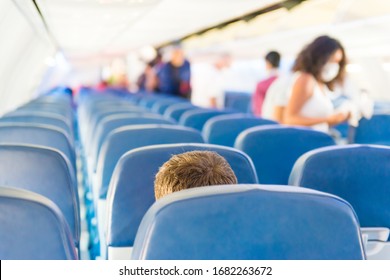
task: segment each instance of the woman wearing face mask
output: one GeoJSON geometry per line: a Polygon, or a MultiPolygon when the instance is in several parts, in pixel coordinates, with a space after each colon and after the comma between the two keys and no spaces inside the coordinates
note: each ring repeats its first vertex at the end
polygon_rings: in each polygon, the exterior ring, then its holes
{"type": "Polygon", "coordinates": [[[327,36],[322,36],[317,38],[303,49],[298,56],[293,67],[294,77],[290,92],[290,99],[285,109],[284,118],[284,123],[294,125],[310,126],[317,130],[325,132],[329,132],[329,127],[340,123],[344,121],[348,118],[348,114],[344,113],[336,113],[330,98],[331,92],[335,85],[343,83],[346,61],[345,51],[340,42],[327,36]]]}

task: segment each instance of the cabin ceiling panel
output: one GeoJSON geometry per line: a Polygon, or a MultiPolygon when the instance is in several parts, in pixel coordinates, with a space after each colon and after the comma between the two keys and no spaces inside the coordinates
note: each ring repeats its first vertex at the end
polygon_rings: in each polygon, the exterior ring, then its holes
{"type": "Polygon", "coordinates": [[[206,34],[190,38],[185,43],[188,52],[194,56],[214,49],[231,52],[234,56],[246,58],[263,56],[269,49],[276,49],[286,55],[293,56],[307,43],[320,35],[328,34],[337,38],[344,44],[351,56],[361,57],[374,56],[390,56],[390,47],[390,0],[309,0],[290,10],[280,9],[258,16],[239,28],[225,28],[218,33],[212,34],[212,39],[206,34]],[[230,40],[216,40],[224,33],[230,33],[224,37],[230,40]]]}
{"type": "Polygon", "coordinates": [[[37,0],[38,5],[52,34],[65,53],[69,58],[114,53],[125,53],[130,50],[143,46],[160,44],[202,29],[271,5],[281,0],[239,0],[157,0],[37,0]]]}
{"type": "Polygon", "coordinates": [[[388,15],[390,12],[390,1],[386,0],[348,0],[351,2],[349,6],[347,11],[344,16],[344,20],[347,21],[353,20],[370,17],[378,17],[388,15]]]}

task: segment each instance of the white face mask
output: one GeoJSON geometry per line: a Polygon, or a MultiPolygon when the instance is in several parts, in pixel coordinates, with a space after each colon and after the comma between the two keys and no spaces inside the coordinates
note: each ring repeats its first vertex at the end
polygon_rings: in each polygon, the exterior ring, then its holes
{"type": "Polygon", "coordinates": [[[326,64],[325,65],[322,70],[321,75],[321,79],[325,82],[329,82],[333,80],[338,75],[340,67],[338,63],[330,62],[326,64]]]}

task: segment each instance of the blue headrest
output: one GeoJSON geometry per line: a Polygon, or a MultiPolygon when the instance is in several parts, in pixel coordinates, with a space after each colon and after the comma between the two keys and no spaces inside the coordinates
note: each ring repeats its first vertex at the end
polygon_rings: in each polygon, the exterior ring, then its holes
{"type": "Polygon", "coordinates": [[[38,113],[42,114],[55,116],[55,117],[68,120],[68,123],[71,124],[72,120],[71,118],[67,116],[67,115],[55,110],[51,110],[49,111],[45,110],[24,108],[20,108],[16,110],[8,113],[3,116],[7,116],[24,115],[33,115],[38,113]]]}
{"type": "MultiPolygon", "coordinates": [[[[188,100],[181,98],[175,97],[170,94],[160,93],[157,94],[159,95],[143,95],[141,100],[138,102],[139,106],[149,109],[153,109],[153,107],[157,104],[165,104],[170,102],[179,103],[189,103],[188,100]]],[[[157,112],[155,108],[154,110],[151,111],[157,112]]]]}
{"type": "Polygon", "coordinates": [[[72,128],[73,126],[72,120],[60,115],[61,114],[42,112],[29,112],[21,111],[23,112],[14,111],[9,113],[8,113],[3,117],[24,117],[26,118],[30,116],[37,117],[42,117],[54,119],[59,120],[66,123],[68,128],[69,127],[72,128]]]}
{"type": "Polygon", "coordinates": [[[24,112],[24,113],[31,112],[29,113],[38,112],[43,112],[57,114],[68,119],[72,119],[72,112],[70,107],[65,107],[60,105],[52,104],[42,105],[44,104],[29,104],[22,107],[21,107],[14,111],[19,113],[24,112]]]}
{"type": "MultiPolygon", "coordinates": [[[[165,110],[170,106],[174,104],[178,104],[178,101],[177,100],[173,100],[169,99],[167,100],[162,100],[158,102],[154,103],[151,109],[152,112],[160,114],[164,114],[165,110]]],[[[184,102],[180,102],[179,104],[182,103],[189,103],[186,99],[184,102]]]]}
{"type": "Polygon", "coordinates": [[[78,244],[80,233],[80,223],[77,185],[74,173],[70,164],[62,154],[55,150],[43,147],[24,145],[0,145],[0,185],[9,185],[14,187],[28,190],[43,195],[55,203],[61,210],[67,220],[73,235],[76,244],[78,244]]]}
{"type": "Polygon", "coordinates": [[[297,185],[322,191],[331,193],[339,196],[348,201],[354,208],[359,218],[361,225],[365,227],[385,227],[390,228],[390,148],[383,146],[353,145],[337,146],[317,149],[303,155],[296,163],[292,171],[290,178],[290,184],[297,185]]]}
{"type": "Polygon", "coordinates": [[[7,143],[16,144],[23,144],[43,146],[53,148],[62,152],[72,164],[75,167],[75,152],[71,142],[64,131],[61,130],[52,126],[45,125],[31,124],[18,124],[16,123],[12,124],[0,123],[0,144],[7,143]]]}
{"type": "Polygon", "coordinates": [[[375,101],[374,104],[374,114],[389,114],[390,112],[390,102],[388,101],[375,101]]]}
{"type": "Polygon", "coordinates": [[[13,123],[39,124],[52,126],[60,129],[64,131],[68,137],[72,137],[72,132],[71,128],[66,122],[62,120],[56,115],[53,116],[55,117],[49,117],[37,115],[15,115],[11,116],[7,116],[0,118],[0,122],[13,123]]]}
{"type": "Polygon", "coordinates": [[[123,126],[134,125],[157,124],[173,124],[176,122],[171,119],[165,119],[158,115],[150,114],[138,115],[122,114],[120,115],[108,116],[101,120],[94,137],[92,139],[91,151],[92,159],[93,164],[94,162],[94,167],[96,170],[98,156],[100,152],[102,146],[106,138],[109,134],[112,131],[123,126]]]}
{"type": "Polygon", "coordinates": [[[189,110],[183,113],[181,117],[180,116],[179,124],[196,129],[200,131],[202,131],[203,127],[207,120],[208,120],[213,117],[224,114],[228,114],[230,112],[224,111],[220,111],[212,109],[192,109],[194,110],[189,110]]]}
{"type": "Polygon", "coordinates": [[[380,115],[375,115],[369,120],[365,119],[361,119],[357,128],[350,128],[349,139],[350,143],[369,144],[377,144],[390,145],[390,114],[378,114],[380,115]]]}
{"type": "Polygon", "coordinates": [[[93,139],[93,134],[96,130],[101,120],[106,117],[109,116],[116,114],[131,113],[136,113],[141,114],[146,113],[144,109],[143,108],[133,107],[129,105],[125,107],[121,107],[117,105],[116,105],[112,107],[105,107],[102,109],[98,111],[92,111],[92,113],[90,117],[87,121],[88,125],[88,144],[91,139],[93,139]]]}
{"type": "Polygon", "coordinates": [[[246,113],[250,111],[251,100],[252,98],[252,94],[247,92],[242,92],[226,91],[225,94],[225,108],[235,109],[236,110],[240,112],[246,113]]]}
{"type": "Polygon", "coordinates": [[[31,103],[34,102],[46,102],[61,103],[70,104],[72,101],[72,89],[68,87],[58,87],[50,90],[46,92],[42,95],[36,98],[35,100],[31,101],[31,103]]]}
{"type": "Polygon", "coordinates": [[[156,202],[148,211],[142,221],[136,236],[132,257],[134,259],[269,259],[365,259],[358,220],[351,206],[343,200],[335,196],[302,188],[283,186],[239,185],[225,185],[190,189],[170,194],[156,202]]]}
{"type": "Polygon", "coordinates": [[[126,102],[118,101],[108,101],[100,100],[98,101],[86,104],[85,109],[87,116],[88,114],[89,121],[91,121],[95,115],[105,114],[106,115],[112,112],[130,112],[134,110],[144,110],[141,108],[136,109],[137,107],[126,102]]]}
{"type": "Polygon", "coordinates": [[[99,102],[91,103],[86,106],[86,112],[88,116],[88,121],[92,124],[94,124],[94,119],[99,118],[101,118],[112,113],[119,112],[117,113],[134,112],[141,112],[146,111],[142,108],[140,108],[133,105],[127,102],[119,101],[114,100],[116,101],[111,101],[99,102]]]}
{"type": "Polygon", "coordinates": [[[133,149],[146,146],[160,144],[187,143],[203,143],[204,141],[201,135],[198,131],[180,126],[172,125],[133,125],[119,128],[111,132],[104,143],[100,152],[98,161],[97,172],[100,195],[101,198],[106,198],[109,183],[115,167],[121,156],[133,149]]]}
{"type": "Polygon", "coordinates": [[[81,122],[86,125],[87,125],[87,133],[89,138],[93,138],[95,131],[100,122],[106,117],[109,116],[119,115],[124,114],[141,115],[146,113],[148,112],[142,111],[138,111],[133,108],[128,106],[126,107],[115,106],[113,107],[105,108],[105,110],[96,112],[94,111],[90,112],[89,114],[85,112],[80,112],[79,115],[80,122],[81,122]]]}
{"type": "Polygon", "coordinates": [[[186,103],[180,103],[174,104],[169,106],[164,113],[164,117],[172,118],[178,122],[183,113],[189,110],[199,108],[188,102],[186,103]]]}
{"type": "Polygon", "coordinates": [[[51,201],[40,195],[24,190],[0,187],[0,222],[1,226],[0,233],[0,259],[5,260],[43,260],[66,259],[77,259],[76,251],[66,222],[60,210],[51,201]]]}
{"type": "Polygon", "coordinates": [[[59,109],[64,112],[66,112],[66,115],[70,117],[71,115],[71,104],[67,102],[49,101],[41,100],[37,100],[32,102],[27,103],[20,107],[18,108],[29,108],[34,110],[41,109],[45,110],[46,109],[50,109],[49,111],[53,111],[51,109],[59,109]]]}
{"type": "Polygon", "coordinates": [[[144,98],[138,103],[139,105],[139,106],[149,109],[151,109],[156,102],[158,102],[158,99],[156,98],[144,98]]]}
{"type": "Polygon", "coordinates": [[[277,124],[276,122],[271,120],[259,118],[253,116],[248,114],[231,114],[227,115],[223,115],[210,118],[205,124],[203,130],[203,135],[207,143],[222,145],[233,147],[236,139],[239,134],[246,129],[256,126],[265,125],[277,124]]]}
{"type": "Polygon", "coordinates": [[[132,111],[134,110],[139,111],[143,111],[143,108],[138,107],[132,104],[131,103],[121,99],[115,99],[111,100],[102,100],[95,102],[91,103],[88,107],[89,112],[92,114],[99,114],[111,111],[115,111],[115,109],[132,111]]]}
{"type": "Polygon", "coordinates": [[[108,194],[109,219],[108,230],[108,244],[111,246],[132,246],[134,241],[135,235],[142,218],[148,209],[155,201],[154,188],[154,180],[159,168],[175,154],[179,154],[190,151],[199,150],[215,151],[227,160],[235,173],[239,183],[253,184],[257,183],[257,178],[253,164],[249,157],[240,151],[231,148],[206,144],[169,144],[167,145],[158,145],[141,148],[130,151],[123,156],[118,163],[113,174],[108,194]],[[142,176],[134,176],[134,174],[142,174],[142,176]]]}
{"type": "Polygon", "coordinates": [[[298,127],[289,127],[277,125],[263,125],[265,126],[251,128],[246,130],[239,135],[236,140],[235,147],[247,153],[253,160],[259,178],[259,182],[263,184],[287,184],[291,170],[296,160],[303,154],[308,151],[321,147],[335,144],[332,138],[327,134],[306,128],[298,127]]]}

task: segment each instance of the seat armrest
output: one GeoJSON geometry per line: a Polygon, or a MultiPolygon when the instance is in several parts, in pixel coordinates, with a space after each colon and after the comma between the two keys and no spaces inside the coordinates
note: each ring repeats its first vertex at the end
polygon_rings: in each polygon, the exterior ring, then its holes
{"type": "Polygon", "coordinates": [[[367,228],[369,227],[363,227],[365,228],[361,228],[361,232],[363,239],[363,240],[372,241],[381,241],[385,242],[388,240],[390,232],[390,230],[389,228],[379,227],[373,227],[367,228]]]}

